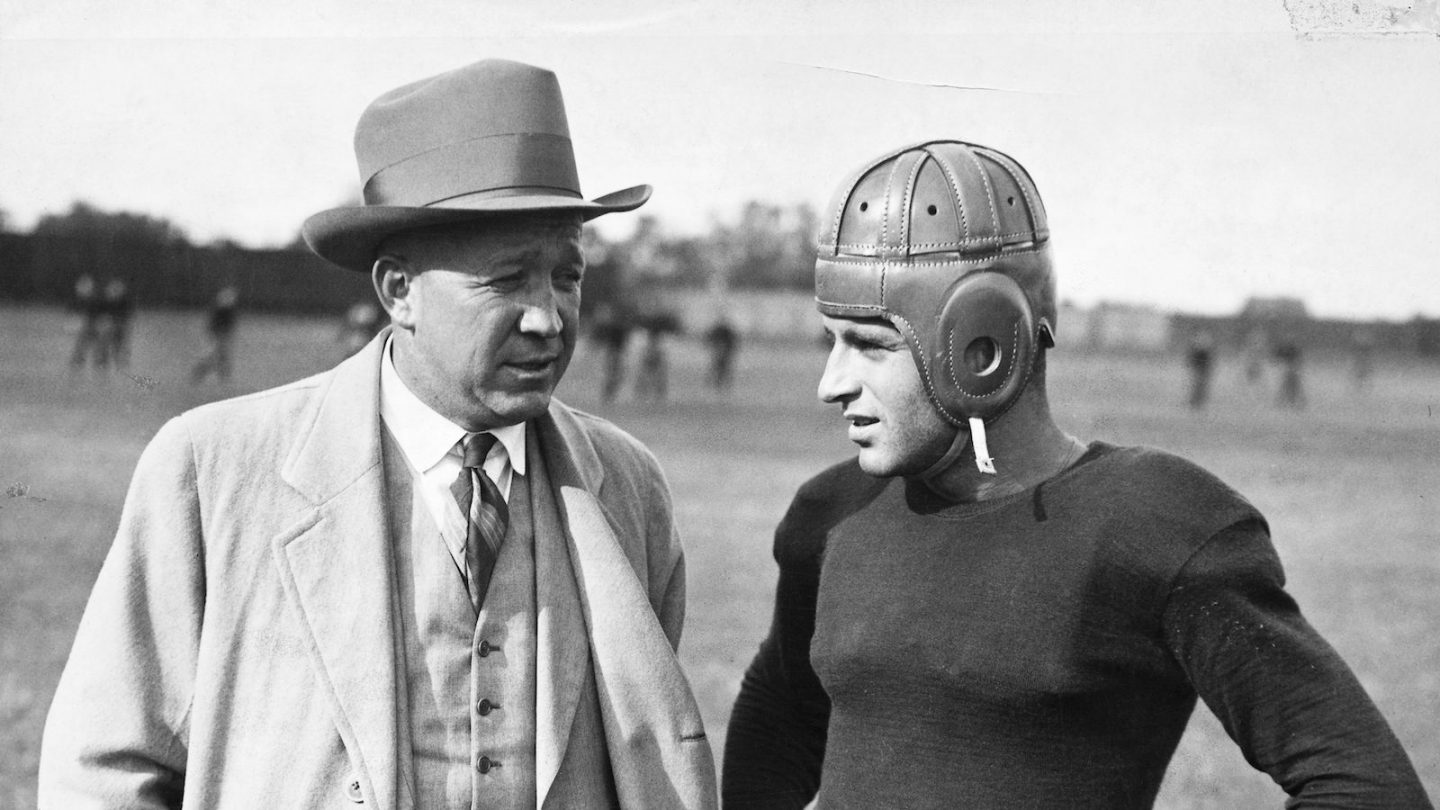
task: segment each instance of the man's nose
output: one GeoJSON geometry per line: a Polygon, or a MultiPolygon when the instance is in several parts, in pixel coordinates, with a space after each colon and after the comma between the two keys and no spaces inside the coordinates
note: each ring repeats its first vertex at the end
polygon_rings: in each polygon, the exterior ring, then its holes
{"type": "Polygon", "coordinates": [[[817,389],[817,397],[826,404],[843,403],[858,396],[859,388],[850,372],[844,345],[837,343],[831,349],[817,389]]]}
{"type": "Polygon", "coordinates": [[[545,337],[552,337],[559,334],[562,328],[562,321],[554,294],[548,291],[536,295],[524,303],[519,324],[520,332],[545,337]]]}

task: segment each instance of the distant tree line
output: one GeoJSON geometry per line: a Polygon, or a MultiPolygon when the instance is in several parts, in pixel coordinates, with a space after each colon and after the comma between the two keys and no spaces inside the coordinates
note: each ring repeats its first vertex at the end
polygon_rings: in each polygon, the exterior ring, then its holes
{"type": "MultiPolygon", "coordinates": [[[[10,231],[5,213],[0,211],[0,298],[11,301],[60,302],[70,298],[77,279],[86,274],[103,284],[110,277],[124,280],[141,307],[206,307],[221,286],[238,286],[247,309],[334,313],[372,294],[368,277],[333,267],[309,252],[298,238],[282,248],[250,249],[229,241],[195,245],[178,226],[162,218],[130,212],[107,212],[79,201],[66,212],[44,215],[28,233],[10,231]]],[[[785,207],[750,201],[733,221],[716,221],[706,234],[670,236],[655,217],[641,216],[628,237],[607,241],[595,232],[587,233],[589,260],[585,301],[587,309],[606,302],[627,310],[644,309],[645,292],[670,287],[805,289],[811,285],[816,215],[808,206],[785,207]]]]}

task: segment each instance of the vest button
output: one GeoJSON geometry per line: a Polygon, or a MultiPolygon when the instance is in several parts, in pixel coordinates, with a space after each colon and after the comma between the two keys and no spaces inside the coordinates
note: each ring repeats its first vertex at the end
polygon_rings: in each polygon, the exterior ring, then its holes
{"type": "Polygon", "coordinates": [[[500,762],[491,760],[488,756],[482,756],[477,763],[476,768],[481,774],[486,774],[494,768],[500,767],[500,762]]]}
{"type": "Polygon", "coordinates": [[[351,802],[362,804],[364,803],[364,799],[360,784],[358,779],[352,779],[347,782],[346,792],[347,796],[351,802]]]}
{"type": "Polygon", "coordinates": [[[488,641],[482,641],[477,652],[482,657],[487,657],[493,649],[488,641]]]}
{"type": "Polygon", "coordinates": [[[477,705],[477,711],[482,716],[486,716],[494,709],[500,708],[498,704],[493,703],[487,699],[482,699],[477,705]]]}

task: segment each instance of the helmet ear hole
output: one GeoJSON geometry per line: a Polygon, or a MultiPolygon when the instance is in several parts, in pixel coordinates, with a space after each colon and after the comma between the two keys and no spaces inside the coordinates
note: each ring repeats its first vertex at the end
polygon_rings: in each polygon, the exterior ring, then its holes
{"type": "Polygon", "coordinates": [[[989,419],[1006,410],[1025,386],[1037,347],[1036,321],[1025,293],[1016,281],[998,272],[980,271],[964,276],[949,288],[935,319],[943,338],[932,349],[930,368],[938,369],[931,382],[938,403],[951,420],[972,418],[989,419]]]}
{"type": "Polygon", "coordinates": [[[994,339],[988,336],[982,336],[974,339],[964,349],[962,355],[964,364],[970,373],[978,377],[985,377],[991,375],[1000,368],[1002,359],[1000,346],[994,339]]]}

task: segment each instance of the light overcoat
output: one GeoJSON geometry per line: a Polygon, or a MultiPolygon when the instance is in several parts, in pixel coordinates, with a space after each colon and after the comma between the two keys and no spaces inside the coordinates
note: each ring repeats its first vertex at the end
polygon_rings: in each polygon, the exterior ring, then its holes
{"type": "MultiPolygon", "coordinates": [[[[198,408],[174,418],[159,431],[139,460],[114,543],[93,591],[47,721],[40,765],[41,808],[175,807],[230,808],[413,807],[408,742],[396,696],[403,693],[403,669],[397,669],[396,595],[387,520],[378,397],[383,332],[362,351],[330,371],[282,387],[198,408]]],[[[606,745],[621,805],[628,808],[709,808],[716,805],[714,766],[696,703],[675,655],[684,613],[684,565],[665,480],[651,453],[617,427],[554,401],[546,415],[530,422],[551,483],[535,492],[537,514],[558,514],[563,543],[537,543],[537,807],[586,807],[588,797],[569,794],[559,774],[568,745],[606,745]],[[603,724],[603,741],[571,733],[577,702],[592,673],[603,724]]]]}

